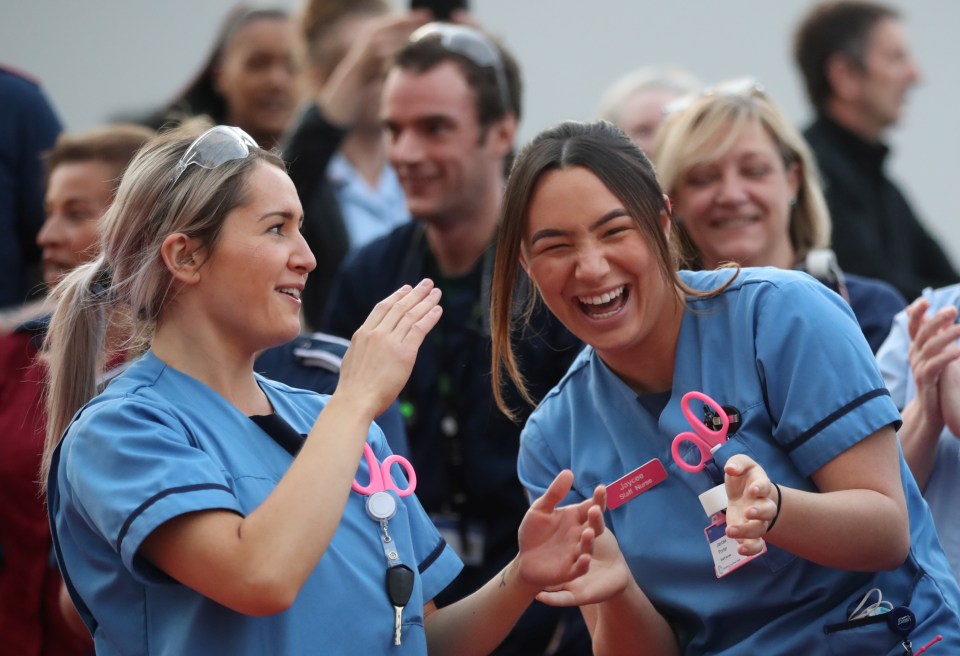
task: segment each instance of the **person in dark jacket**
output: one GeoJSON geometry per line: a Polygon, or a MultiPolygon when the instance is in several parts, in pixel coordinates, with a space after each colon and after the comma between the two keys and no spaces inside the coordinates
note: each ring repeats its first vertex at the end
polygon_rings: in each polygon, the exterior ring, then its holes
{"type": "Polygon", "coordinates": [[[804,133],[816,156],[825,182],[826,197],[833,220],[833,246],[841,267],[850,272],[889,281],[907,298],[917,298],[925,287],[938,287],[959,281],[955,268],[934,237],[925,228],[899,187],[888,178],[883,167],[890,150],[884,142],[886,132],[901,120],[907,94],[920,78],[921,71],[910,53],[899,14],[883,4],[854,0],[817,4],[800,23],[795,35],[794,53],[817,117],[804,133]]]}

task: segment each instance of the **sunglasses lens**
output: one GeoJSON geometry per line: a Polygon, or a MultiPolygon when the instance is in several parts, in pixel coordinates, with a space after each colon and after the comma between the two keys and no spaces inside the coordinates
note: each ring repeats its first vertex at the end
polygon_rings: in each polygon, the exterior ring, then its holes
{"type": "Polygon", "coordinates": [[[436,37],[445,49],[463,56],[480,68],[494,68],[502,107],[507,108],[511,107],[509,89],[500,54],[496,47],[484,34],[466,26],[446,23],[428,23],[415,30],[410,37],[411,43],[427,38],[436,37]]]}
{"type": "Polygon", "coordinates": [[[258,147],[256,143],[248,134],[238,128],[227,126],[216,126],[203,134],[193,142],[178,163],[173,176],[174,184],[192,163],[206,169],[214,169],[229,161],[246,158],[250,153],[250,149],[258,147]]]}

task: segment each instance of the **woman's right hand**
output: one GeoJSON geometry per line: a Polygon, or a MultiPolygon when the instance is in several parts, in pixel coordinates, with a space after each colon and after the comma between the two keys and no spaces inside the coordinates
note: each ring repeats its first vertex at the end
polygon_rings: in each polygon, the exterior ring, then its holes
{"type": "Polygon", "coordinates": [[[593,549],[588,571],[580,576],[561,585],[552,587],[538,594],[537,600],[547,605],[556,606],[581,606],[599,603],[610,599],[624,592],[632,581],[632,575],[615,538],[611,531],[605,530],[596,535],[593,541],[593,549]]]}
{"type": "Polygon", "coordinates": [[[409,378],[419,349],[426,335],[438,322],[442,313],[439,303],[441,292],[430,279],[424,279],[416,287],[404,286],[376,305],[364,323],[354,334],[341,366],[340,379],[334,396],[343,395],[363,405],[364,412],[368,412],[371,420],[384,411],[397,396],[409,378]]]}

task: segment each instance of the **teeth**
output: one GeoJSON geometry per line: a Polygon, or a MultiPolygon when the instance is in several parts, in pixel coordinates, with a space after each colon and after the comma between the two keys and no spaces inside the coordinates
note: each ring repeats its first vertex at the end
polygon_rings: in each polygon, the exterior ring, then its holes
{"type": "Polygon", "coordinates": [[[301,295],[301,290],[294,288],[282,288],[278,291],[290,295],[300,301],[301,295]]]}
{"type": "Polygon", "coordinates": [[[578,299],[581,303],[589,305],[599,305],[608,303],[623,294],[624,286],[622,286],[610,292],[606,292],[601,295],[586,297],[578,297],[578,299]]]}

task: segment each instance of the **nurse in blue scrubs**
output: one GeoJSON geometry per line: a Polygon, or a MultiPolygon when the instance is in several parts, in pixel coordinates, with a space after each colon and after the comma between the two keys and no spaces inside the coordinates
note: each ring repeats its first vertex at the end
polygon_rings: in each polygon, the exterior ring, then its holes
{"type": "Polygon", "coordinates": [[[440,317],[439,293],[428,280],[402,288],[375,307],[343,358],[338,387],[331,397],[294,389],[253,373],[256,353],[290,340],[300,332],[301,292],[316,262],[301,234],[302,208],[281,160],[236,128],[217,126],[198,136],[195,127],[169,133],[149,143],[131,163],[103,220],[100,257],[72,272],[57,289],[59,300],[49,333],[49,432],[44,464],[55,550],[70,595],[93,637],[97,654],[424,654],[428,651],[486,653],[495,647],[538,592],[584,573],[596,534],[602,531],[602,489],[585,504],[557,509],[573,478],[564,472],[520,526],[520,554],[495,580],[462,602],[437,611],[431,599],[457,575],[462,565],[436,531],[412,492],[415,473],[406,461],[392,455],[374,418],[389,406],[408,377],[422,339],[440,317]],[[108,354],[124,350],[137,359],[97,395],[97,374],[108,354]]]}
{"type": "MultiPolygon", "coordinates": [[[[608,484],[607,532],[600,538],[590,575],[539,598],[553,604],[582,603],[581,593],[625,562],[633,576],[620,595],[583,609],[598,654],[870,654],[960,654],[960,592],[939,546],[931,518],[900,452],[896,434],[900,419],[848,304],[807,274],[770,268],[677,271],[669,206],[647,158],[611,123],[566,123],[541,133],[519,153],[506,190],[492,297],[495,391],[505,375],[520,383],[523,365],[512,358],[510,331],[523,317],[513,291],[522,266],[547,307],[588,346],[530,417],[523,432],[518,473],[533,498],[540,495],[562,469],[575,472],[569,502],[588,500],[597,484],[608,484]],[[728,439],[712,454],[713,466],[693,473],[677,464],[670,449],[676,435],[692,429],[680,406],[687,392],[706,393],[729,418],[728,439]],[[615,567],[596,567],[598,558],[615,567]]],[[[694,421],[721,422],[720,409],[694,401],[694,421]]],[[[677,454],[690,465],[699,459],[686,445],[677,454]]]]}

